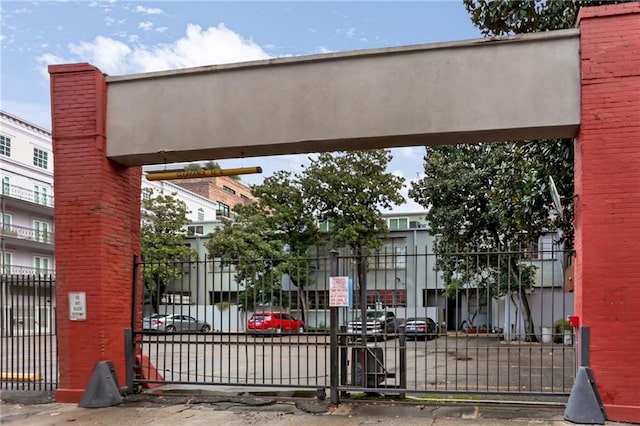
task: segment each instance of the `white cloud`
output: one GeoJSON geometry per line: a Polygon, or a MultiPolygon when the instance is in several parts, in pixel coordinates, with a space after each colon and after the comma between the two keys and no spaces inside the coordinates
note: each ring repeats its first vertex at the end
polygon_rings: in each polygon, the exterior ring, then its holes
{"type": "Polygon", "coordinates": [[[107,37],[98,36],[92,43],[86,42],[75,44],[70,44],[69,49],[73,54],[79,57],[83,60],[91,63],[104,72],[108,73],[116,73],[128,68],[127,62],[130,57],[131,48],[124,43],[107,37]]]}
{"type": "Polygon", "coordinates": [[[178,39],[174,43],[150,48],[146,47],[137,47],[131,56],[131,62],[135,69],[145,72],[193,67],[214,64],[231,63],[262,59],[266,59],[270,57],[260,46],[249,40],[244,39],[234,32],[228,29],[223,24],[203,30],[199,25],[188,24],[185,37],[178,39]]]}
{"type": "Polygon", "coordinates": [[[143,21],[145,22],[141,22],[138,24],[138,28],[144,30],[144,31],[148,31],[152,29],[154,26],[154,24],[152,22],[148,21],[143,21]]]}
{"type": "Polygon", "coordinates": [[[327,48],[323,46],[321,46],[317,48],[318,53],[325,54],[329,53],[333,53],[333,50],[327,48]]]}
{"type": "Polygon", "coordinates": [[[168,30],[168,27],[164,26],[166,27],[158,27],[154,30],[157,32],[161,32],[160,33],[164,32],[168,30]]]}
{"type": "Polygon", "coordinates": [[[137,44],[140,38],[136,35],[129,35],[126,42],[103,36],[98,36],[92,41],[69,44],[70,57],[64,58],[48,54],[39,57],[38,62],[44,66],[40,73],[48,78],[47,65],[53,63],[90,62],[108,75],[113,75],[187,68],[191,67],[265,59],[271,58],[259,45],[252,41],[243,38],[238,34],[221,24],[217,26],[204,29],[197,25],[189,24],[185,31],[185,35],[171,43],[152,46],[137,44]]]}
{"type": "Polygon", "coordinates": [[[134,10],[134,12],[148,15],[160,15],[164,14],[163,10],[159,8],[148,8],[141,6],[136,6],[134,10]]]}
{"type": "Polygon", "coordinates": [[[62,58],[58,56],[51,54],[46,54],[36,57],[36,61],[41,65],[38,68],[38,72],[46,79],[47,83],[49,79],[48,65],[59,64],[67,62],[62,58]]]}
{"type": "Polygon", "coordinates": [[[356,32],[356,29],[354,28],[350,28],[345,34],[347,38],[353,38],[356,32]]]}

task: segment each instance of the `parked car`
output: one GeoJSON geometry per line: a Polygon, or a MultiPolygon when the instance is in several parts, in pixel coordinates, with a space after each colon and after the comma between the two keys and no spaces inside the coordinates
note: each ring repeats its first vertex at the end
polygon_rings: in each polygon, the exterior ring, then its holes
{"type": "Polygon", "coordinates": [[[172,332],[179,331],[199,331],[205,333],[209,332],[211,330],[211,326],[205,322],[188,315],[170,314],[154,314],[150,316],[143,318],[143,330],[172,332]]]}
{"type": "Polygon", "coordinates": [[[285,312],[255,312],[249,320],[248,319],[247,328],[248,332],[252,333],[263,332],[272,332],[276,333],[289,332],[294,332],[303,333],[305,330],[305,326],[303,321],[297,319],[291,315],[285,312]]]}
{"type": "Polygon", "coordinates": [[[410,318],[406,320],[402,327],[407,339],[424,339],[429,340],[437,336],[437,326],[434,320],[428,317],[418,317],[416,318],[410,318]]]}
{"type": "MultiPolygon", "coordinates": [[[[389,334],[393,335],[398,332],[398,322],[393,311],[367,311],[366,316],[366,331],[365,333],[367,340],[376,340],[379,338],[384,338],[389,334]]],[[[359,312],[354,320],[349,322],[347,326],[347,333],[353,335],[350,340],[356,339],[362,336],[363,330],[363,322],[359,312]]]]}

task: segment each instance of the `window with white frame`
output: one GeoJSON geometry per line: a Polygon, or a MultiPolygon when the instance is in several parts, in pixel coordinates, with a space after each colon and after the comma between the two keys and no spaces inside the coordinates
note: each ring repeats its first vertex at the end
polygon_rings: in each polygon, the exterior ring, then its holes
{"type": "Polygon", "coordinates": [[[12,262],[12,253],[8,252],[2,252],[2,273],[7,274],[11,274],[12,262]]]}
{"type": "Polygon", "coordinates": [[[371,268],[382,270],[391,269],[405,269],[407,261],[407,248],[403,245],[397,245],[387,244],[382,247],[380,251],[370,256],[368,261],[371,268]]]}
{"type": "Polygon", "coordinates": [[[409,229],[409,223],[408,218],[404,217],[405,218],[389,218],[388,221],[389,230],[400,230],[409,229]]]}
{"type": "Polygon", "coordinates": [[[187,235],[190,236],[200,236],[204,235],[204,227],[201,225],[189,225],[187,228],[187,235]]]}
{"type": "Polygon", "coordinates": [[[34,236],[34,240],[40,242],[47,243],[51,243],[50,229],[50,225],[48,222],[37,220],[33,220],[34,236]]]}
{"type": "Polygon", "coordinates": [[[4,176],[2,180],[2,194],[5,195],[9,195],[10,191],[10,179],[8,176],[4,176]]]}
{"type": "Polygon", "coordinates": [[[41,168],[46,169],[48,168],[48,152],[45,151],[37,148],[34,148],[33,155],[33,165],[34,165],[41,168]]]}
{"type": "Polygon", "coordinates": [[[0,135],[0,155],[1,155],[9,157],[11,156],[11,140],[10,138],[3,135],[0,135]]]}
{"type": "Polygon", "coordinates": [[[51,262],[50,258],[46,257],[38,256],[34,256],[33,260],[34,260],[33,266],[36,274],[46,274],[50,273],[50,268],[51,262]]]}
{"type": "Polygon", "coordinates": [[[204,221],[205,217],[204,209],[203,208],[199,208],[198,211],[198,221],[204,221]]]}
{"type": "Polygon", "coordinates": [[[38,204],[47,205],[47,187],[36,185],[34,185],[34,202],[38,204]]]}
{"type": "Polygon", "coordinates": [[[142,191],[142,199],[145,200],[150,200],[153,192],[154,191],[150,188],[144,188],[142,191]]]}
{"type": "Polygon", "coordinates": [[[6,231],[11,231],[12,229],[12,215],[8,213],[3,213],[0,217],[0,224],[3,230],[6,231]]]}

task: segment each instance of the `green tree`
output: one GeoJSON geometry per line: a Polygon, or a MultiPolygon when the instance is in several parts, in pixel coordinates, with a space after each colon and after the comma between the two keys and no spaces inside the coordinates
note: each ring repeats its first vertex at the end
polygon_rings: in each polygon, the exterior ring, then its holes
{"type": "MultiPolygon", "coordinates": [[[[574,28],[577,23],[578,11],[583,7],[626,2],[631,0],[606,0],[602,1],[586,0],[560,1],[530,0],[498,1],[476,0],[462,0],[473,24],[486,36],[499,36],[574,28]]],[[[535,176],[531,176],[529,198],[521,210],[512,203],[511,213],[517,212],[518,221],[525,221],[532,207],[545,204],[549,198],[549,177],[553,178],[560,194],[564,196],[562,200],[564,213],[562,217],[557,216],[553,226],[562,230],[563,241],[567,251],[573,247],[574,232],[573,228],[574,210],[573,202],[574,184],[573,166],[574,162],[573,139],[518,142],[518,146],[513,148],[532,162],[529,167],[534,167],[535,176]]],[[[507,169],[512,168],[509,158],[504,158],[502,176],[508,177],[507,169]]],[[[508,184],[502,186],[506,198],[510,195],[508,184]]]]}
{"type": "Polygon", "coordinates": [[[282,294],[280,285],[283,274],[287,274],[291,283],[298,288],[299,303],[303,311],[302,320],[306,319],[307,304],[304,289],[310,278],[313,268],[306,255],[308,248],[318,242],[318,233],[316,224],[310,210],[304,200],[299,179],[290,172],[280,171],[265,179],[263,183],[252,188],[252,194],[258,199],[252,205],[239,205],[234,208],[237,220],[233,223],[227,223],[213,233],[207,247],[211,256],[223,258],[225,262],[234,263],[237,273],[235,279],[246,287],[241,294],[241,299],[244,306],[249,307],[267,303],[287,306],[289,302],[286,294],[282,294]]]}
{"type": "Polygon", "coordinates": [[[154,194],[152,190],[147,190],[149,196],[142,200],[143,216],[143,223],[141,229],[142,260],[144,264],[143,272],[143,280],[154,310],[156,312],[167,285],[174,280],[180,279],[183,272],[182,261],[186,261],[195,255],[195,251],[183,243],[186,233],[183,227],[189,223],[187,216],[189,212],[185,203],[172,195],[154,194]]]}
{"type": "Polygon", "coordinates": [[[334,247],[349,247],[358,261],[358,287],[363,281],[362,256],[368,251],[373,251],[379,248],[381,244],[380,235],[388,231],[386,223],[381,216],[381,209],[388,209],[405,201],[400,192],[404,183],[404,179],[385,171],[392,157],[388,150],[365,150],[361,151],[344,151],[320,154],[316,159],[311,159],[310,164],[302,173],[301,180],[303,192],[309,204],[315,209],[314,213],[319,221],[331,223],[330,238],[334,247]]]}
{"type": "Polygon", "coordinates": [[[536,240],[550,222],[550,204],[536,205],[539,199],[535,197],[536,177],[535,167],[530,167],[531,161],[515,144],[479,144],[429,147],[425,157],[425,176],[412,185],[409,194],[414,200],[428,209],[426,217],[437,236],[436,252],[438,256],[437,267],[443,272],[450,294],[466,289],[475,289],[480,294],[495,297],[506,295],[520,300],[526,336],[529,340],[536,340],[527,293],[533,281],[532,269],[521,262],[522,258],[516,254],[536,240]],[[482,263],[464,253],[485,252],[482,256],[482,263]],[[511,252],[510,255],[488,254],[495,251],[511,252]]]}
{"type": "Polygon", "coordinates": [[[536,32],[552,30],[574,28],[577,22],[578,12],[581,7],[624,2],[625,1],[604,0],[600,1],[588,0],[569,1],[525,0],[496,1],[480,0],[463,0],[466,10],[470,13],[473,24],[480,29],[485,36],[496,36],[536,32]]]}

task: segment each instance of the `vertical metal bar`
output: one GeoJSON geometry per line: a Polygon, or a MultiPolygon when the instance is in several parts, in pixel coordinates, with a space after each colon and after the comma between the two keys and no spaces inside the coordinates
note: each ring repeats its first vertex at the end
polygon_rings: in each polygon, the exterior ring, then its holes
{"type": "Polygon", "coordinates": [[[137,254],[133,256],[133,268],[132,285],[133,289],[132,300],[133,301],[132,312],[131,329],[137,330],[137,325],[138,317],[137,319],[138,311],[137,313],[138,303],[138,290],[139,282],[138,278],[139,258],[137,254]]]}
{"type": "Polygon", "coordinates": [[[124,331],[125,359],[125,376],[126,390],[129,394],[133,392],[134,371],[134,362],[135,354],[134,350],[133,333],[131,328],[125,328],[124,331]]]}
{"type": "MultiPolygon", "coordinates": [[[[339,380],[339,364],[338,341],[338,329],[339,325],[338,312],[339,307],[330,307],[330,400],[331,404],[337,405],[339,402],[339,394],[338,390],[339,380]]],[[[330,277],[338,276],[338,251],[333,250],[329,253],[330,261],[330,277]]]]}
{"type": "Polygon", "coordinates": [[[590,367],[590,327],[583,326],[579,328],[579,366],[584,367],[590,367]]]}

